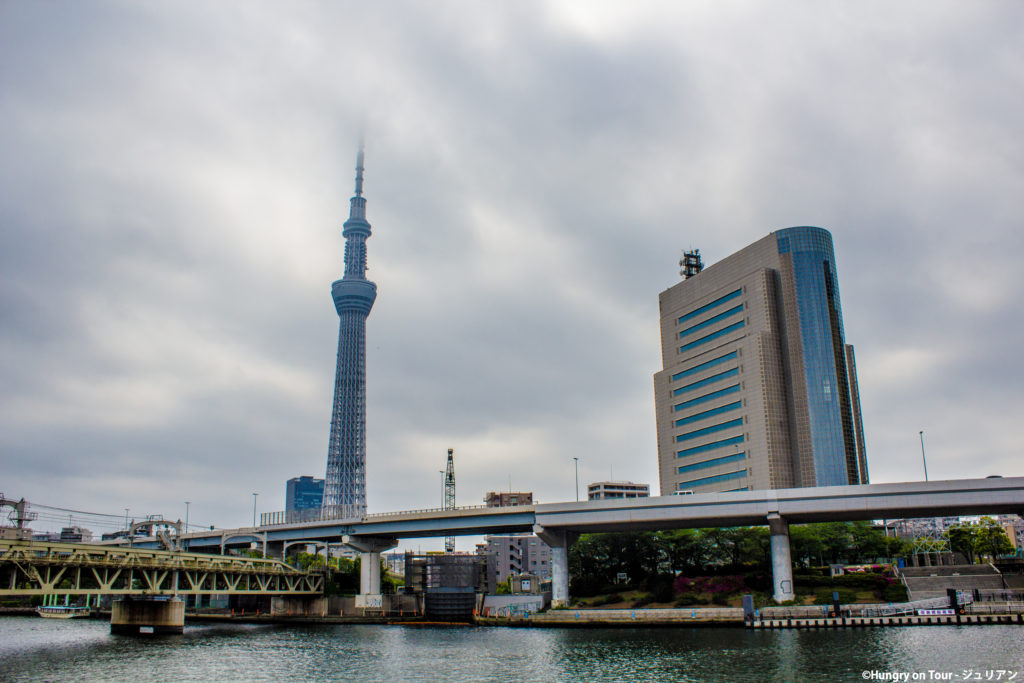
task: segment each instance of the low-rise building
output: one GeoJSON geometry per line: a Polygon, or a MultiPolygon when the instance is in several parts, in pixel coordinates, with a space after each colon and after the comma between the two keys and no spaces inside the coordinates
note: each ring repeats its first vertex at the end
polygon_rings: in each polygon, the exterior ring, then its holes
{"type": "Polygon", "coordinates": [[[62,528],[59,538],[60,542],[71,543],[91,542],[93,538],[92,532],[86,528],[75,526],[71,526],[62,528]]]}
{"type": "Polygon", "coordinates": [[[640,484],[632,482],[625,482],[604,481],[600,482],[595,482],[588,485],[588,500],[620,499],[629,498],[649,497],[650,492],[648,484],[640,484]]]}
{"type": "Polygon", "coordinates": [[[528,573],[533,574],[544,580],[551,580],[551,548],[533,534],[518,534],[516,535],[490,535],[485,537],[485,544],[481,544],[479,551],[494,558],[493,564],[488,562],[488,571],[493,573],[489,578],[489,585],[496,585],[505,581],[511,576],[528,573]]]}
{"type": "Polygon", "coordinates": [[[488,492],[483,501],[487,507],[504,507],[533,504],[533,496],[532,492],[488,492]]]}

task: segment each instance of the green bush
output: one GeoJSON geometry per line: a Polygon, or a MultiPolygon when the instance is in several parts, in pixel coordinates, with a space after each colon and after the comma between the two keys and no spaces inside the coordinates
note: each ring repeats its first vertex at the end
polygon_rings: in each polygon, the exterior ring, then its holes
{"type": "Polygon", "coordinates": [[[887,602],[904,602],[908,601],[908,596],[906,588],[903,584],[898,583],[887,586],[880,591],[881,600],[887,602]]]}
{"type": "Polygon", "coordinates": [[[729,603],[729,599],[727,595],[723,593],[717,593],[712,596],[711,600],[713,604],[721,606],[727,606],[729,603]]]}
{"type": "Polygon", "coordinates": [[[831,578],[827,576],[823,576],[818,574],[794,574],[794,585],[811,588],[831,585],[831,578]]]}
{"type": "Polygon", "coordinates": [[[799,587],[810,588],[850,589],[873,590],[880,591],[890,584],[891,579],[887,579],[883,574],[864,572],[866,573],[853,573],[832,577],[813,574],[799,574],[794,576],[794,584],[799,587]]]}
{"type": "Polygon", "coordinates": [[[683,594],[680,598],[675,601],[674,605],[677,607],[684,607],[699,604],[699,600],[697,596],[693,594],[683,594]]]}
{"type": "Polygon", "coordinates": [[[744,575],[744,582],[747,587],[753,591],[758,592],[766,592],[771,590],[773,585],[772,579],[769,574],[762,572],[752,572],[744,575]]]}
{"type": "Polygon", "coordinates": [[[624,600],[623,596],[617,593],[612,593],[603,600],[604,604],[610,604],[623,602],[624,600]]]}
{"type": "Polygon", "coordinates": [[[643,607],[654,602],[653,598],[650,594],[646,594],[633,602],[632,607],[637,608],[643,607]]]}
{"type": "Polygon", "coordinates": [[[675,594],[671,581],[664,581],[657,584],[654,588],[652,592],[653,601],[660,603],[671,602],[675,594]]]}
{"type": "MultiPolygon", "coordinates": [[[[827,588],[815,590],[815,604],[822,605],[830,605],[833,601],[833,591],[827,588]]],[[[837,589],[839,602],[843,604],[855,603],[857,599],[856,592],[846,589],[837,589]]]]}
{"type": "Polygon", "coordinates": [[[858,588],[877,590],[882,589],[889,584],[881,574],[864,572],[866,573],[851,573],[838,576],[833,579],[833,585],[837,587],[858,588]]]}
{"type": "Polygon", "coordinates": [[[573,577],[570,583],[570,594],[582,597],[590,597],[600,594],[603,586],[602,581],[598,578],[590,576],[583,576],[581,577],[573,577]]]}

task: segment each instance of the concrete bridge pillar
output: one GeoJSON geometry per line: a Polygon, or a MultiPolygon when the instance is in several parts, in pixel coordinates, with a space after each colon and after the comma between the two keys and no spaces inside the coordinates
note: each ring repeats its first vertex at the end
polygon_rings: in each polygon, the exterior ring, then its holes
{"type": "Polygon", "coordinates": [[[780,603],[795,598],[794,590],[788,524],[778,513],[774,512],[767,516],[770,533],[770,545],[771,549],[774,596],[775,601],[780,603]]]}
{"type": "Polygon", "coordinates": [[[540,525],[534,525],[534,532],[541,540],[551,548],[552,588],[552,607],[569,606],[569,588],[568,548],[572,541],[572,535],[565,530],[548,529],[540,525]]]}
{"type": "Polygon", "coordinates": [[[163,599],[126,597],[113,601],[111,615],[111,633],[137,635],[146,630],[151,630],[155,634],[182,634],[184,623],[184,602],[178,597],[163,599]]]}
{"type": "Polygon", "coordinates": [[[380,586],[380,579],[381,565],[380,554],[385,551],[396,547],[398,543],[396,539],[384,537],[363,537],[345,535],[342,540],[344,544],[360,552],[360,596],[361,600],[357,598],[357,606],[372,606],[366,604],[367,596],[379,597],[381,593],[380,586]],[[364,605],[359,605],[360,601],[364,605]]]}
{"type": "Polygon", "coordinates": [[[264,556],[267,558],[271,558],[285,560],[284,551],[285,541],[270,541],[265,544],[264,556]]]}

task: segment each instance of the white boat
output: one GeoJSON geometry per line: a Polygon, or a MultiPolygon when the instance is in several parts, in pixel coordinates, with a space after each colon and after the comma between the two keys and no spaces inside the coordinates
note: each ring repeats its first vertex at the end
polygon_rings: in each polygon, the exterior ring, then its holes
{"type": "Polygon", "coordinates": [[[88,617],[91,613],[91,608],[82,606],[41,606],[36,609],[39,616],[46,618],[63,619],[67,619],[79,617],[88,617]]]}

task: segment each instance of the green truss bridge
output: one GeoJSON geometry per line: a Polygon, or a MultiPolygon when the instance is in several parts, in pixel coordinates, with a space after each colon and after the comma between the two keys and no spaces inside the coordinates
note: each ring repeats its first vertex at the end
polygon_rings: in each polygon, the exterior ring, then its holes
{"type": "Polygon", "coordinates": [[[140,627],[162,632],[181,632],[184,621],[184,606],[179,595],[259,595],[316,597],[323,594],[324,573],[298,570],[278,560],[190,553],[161,550],[20,540],[0,540],[0,596],[112,595],[121,597],[113,603],[111,627],[114,632],[138,632],[140,627]]]}

